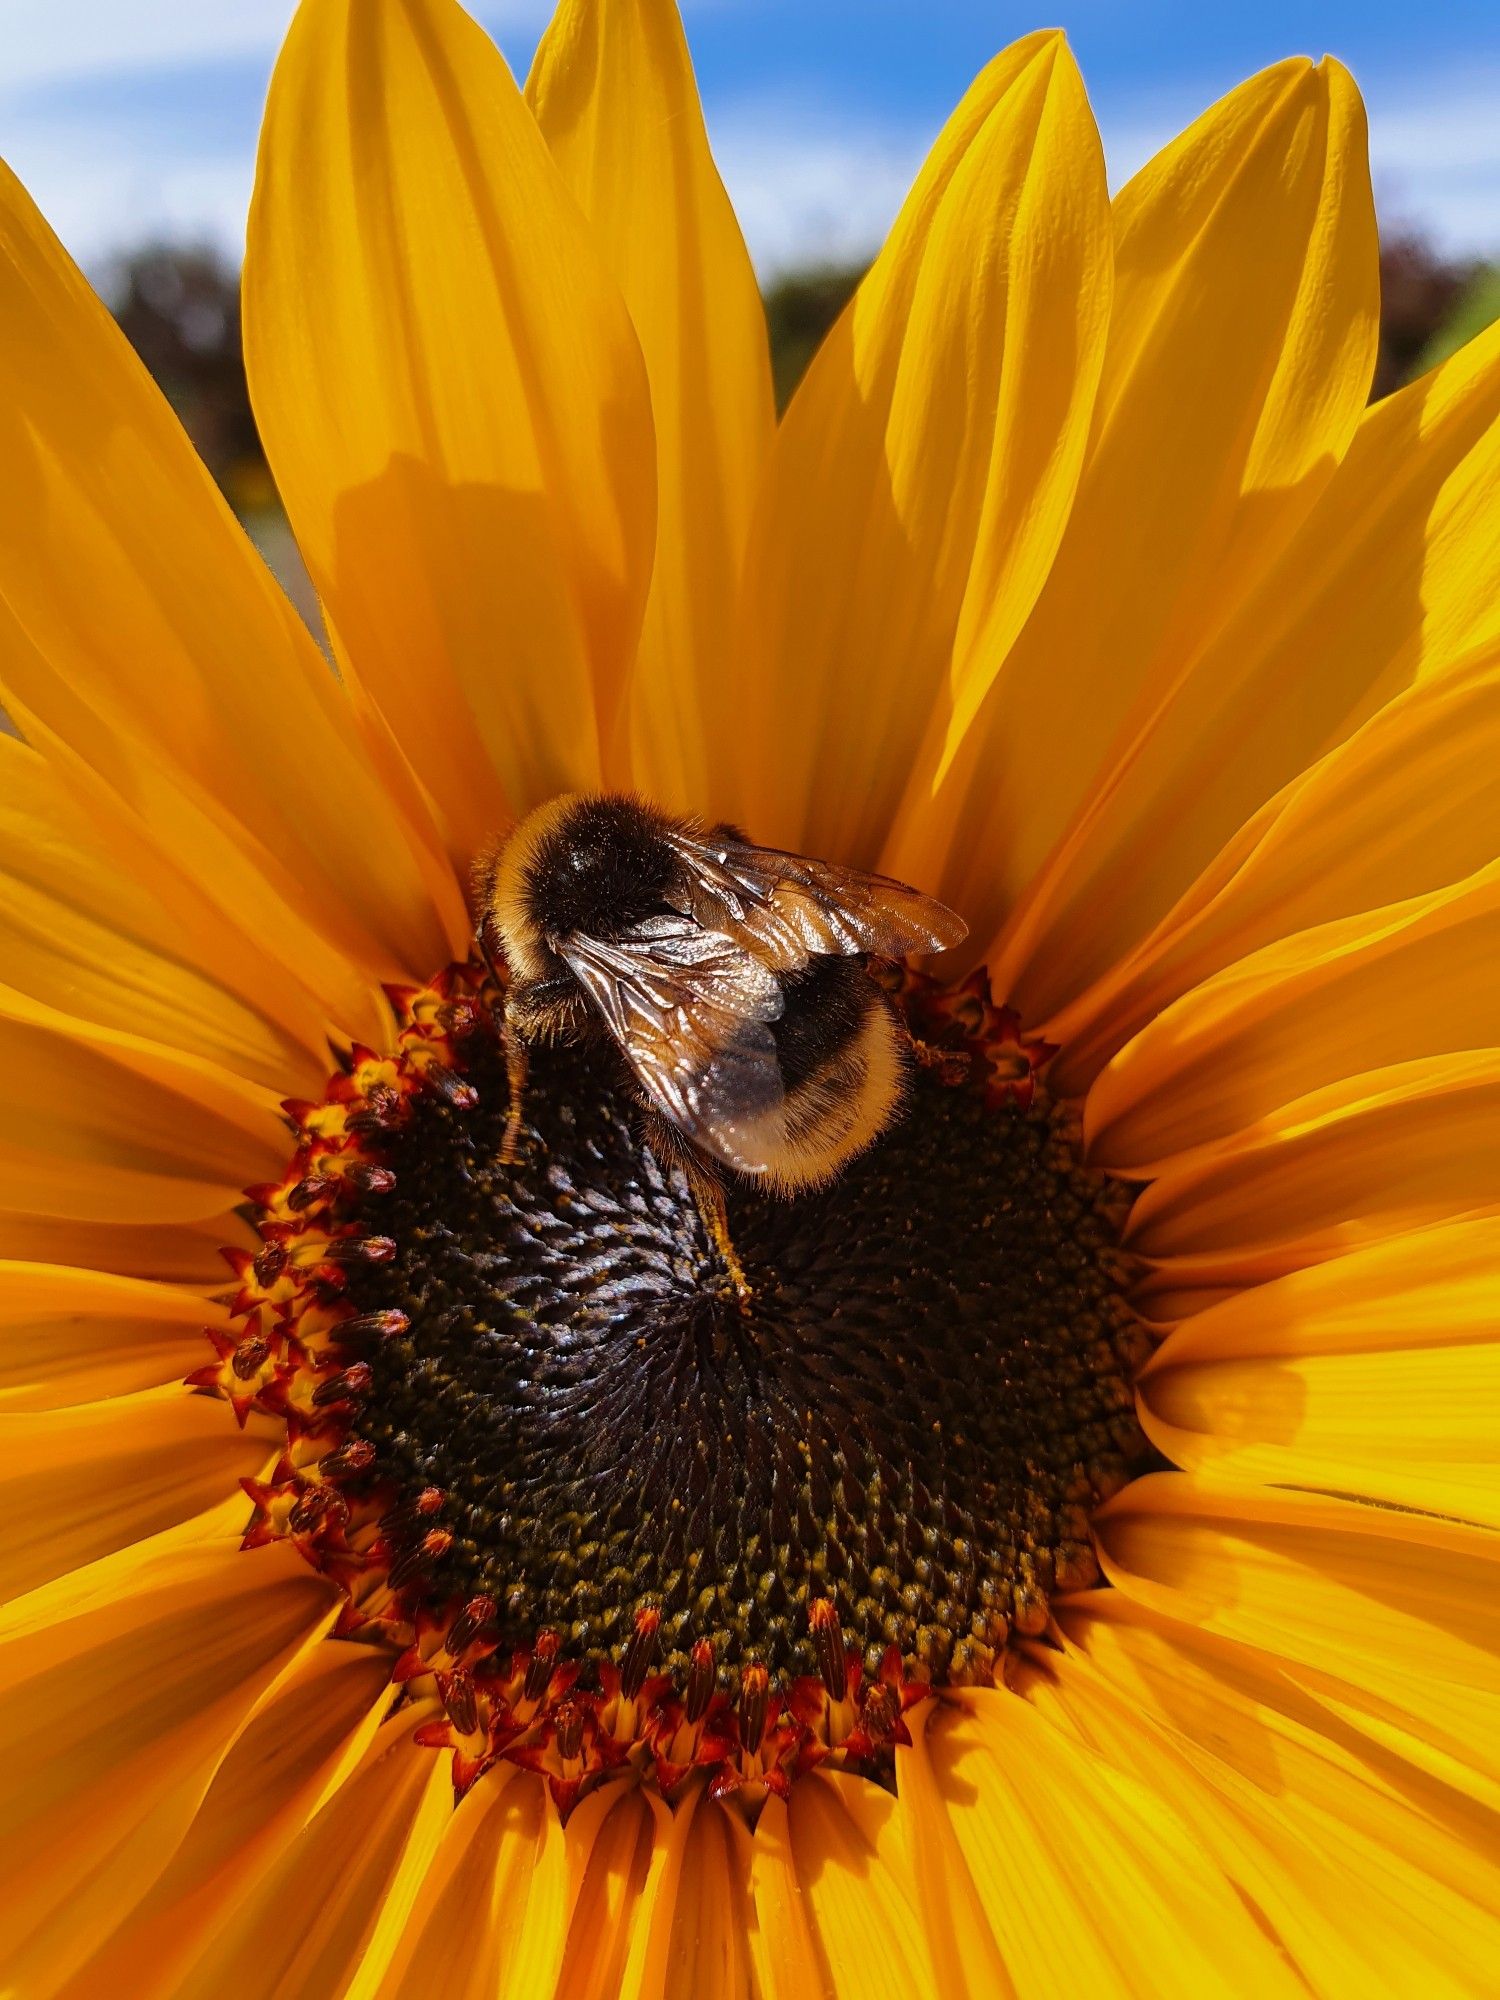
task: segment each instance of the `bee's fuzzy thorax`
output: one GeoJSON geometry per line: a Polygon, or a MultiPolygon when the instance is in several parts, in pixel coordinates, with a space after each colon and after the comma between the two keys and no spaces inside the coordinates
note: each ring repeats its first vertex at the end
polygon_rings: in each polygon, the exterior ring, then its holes
{"type": "Polygon", "coordinates": [[[580,933],[607,939],[619,937],[659,910],[680,878],[681,866],[664,838],[669,822],[642,801],[626,795],[571,796],[543,808],[528,839],[525,826],[519,830],[519,894],[532,925],[558,936],[580,933]]]}
{"type": "Polygon", "coordinates": [[[536,807],[481,863],[475,878],[478,934],[491,960],[505,960],[507,1040],[513,1087],[521,1093],[528,1044],[612,1036],[649,1124],[665,1152],[697,1163],[696,1183],[712,1206],[718,1170],[727,1166],[787,1193],[827,1181],[887,1127],[904,1097],[906,1047],[888,1001],[866,975],[869,958],[942,948],[964,935],[956,915],[905,885],[832,863],[760,847],[733,827],[671,816],[628,794],[569,794],[536,807]]]}

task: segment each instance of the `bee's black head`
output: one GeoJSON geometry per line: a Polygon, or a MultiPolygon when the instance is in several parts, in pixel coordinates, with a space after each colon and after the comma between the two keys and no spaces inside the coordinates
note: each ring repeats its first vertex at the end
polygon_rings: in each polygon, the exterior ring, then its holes
{"type": "Polygon", "coordinates": [[[680,870],[678,860],[663,836],[665,822],[644,803],[624,795],[579,796],[543,831],[525,871],[526,897],[532,919],[542,936],[561,939],[579,933],[606,940],[620,937],[644,919],[662,911],[680,870]]]}

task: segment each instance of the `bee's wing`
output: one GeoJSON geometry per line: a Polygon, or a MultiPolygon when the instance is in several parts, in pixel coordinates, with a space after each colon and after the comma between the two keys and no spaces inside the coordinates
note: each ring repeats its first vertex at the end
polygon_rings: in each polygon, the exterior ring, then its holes
{"type": "Polygon", "coordinates": [[[872,954],[895,958],[911,953],[948,949],[968,935],[966,922],[945,906],[894,879],[710,833],[702,839],[679,835],[672,842],[685,866],[693,915],[700,924],[740,940],[778,970],[796,969],[814,955],[872,954]]]}
{"type": "Polygon", "coordinates": [[[626,1058],[650,1102],[705,1151],[743,1172],[760,1173],[769,1165],[752,1135],[756,1122],[779,1108],[784,1094],[775,1041],[767,1023],[781,1015],[784,996],[773,972],[727,935],[707,930],[689,917],[652,918],[621,940],[607,942],[576,933],[558,947],[626,1058]]]}

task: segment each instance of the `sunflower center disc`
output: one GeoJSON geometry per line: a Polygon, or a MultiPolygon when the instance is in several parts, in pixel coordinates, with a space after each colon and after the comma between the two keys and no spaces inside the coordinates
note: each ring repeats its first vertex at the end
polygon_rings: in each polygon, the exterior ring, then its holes
{"type": "Polygon", "coordinates": [[[685,1674],[694,1641],[711,1640],[726,1686],[754,1661],[781,1677],[818,1671],[808,1604],[829,1598],[871,1671],[888,1644],[937,1682],[987,1677],[1009,1631],[1041,1629],[1049,1593],[1093,1581],[1088,1508],[1122,1482],[1139,1447],[1128,1380],[1140,1333],[1118,1293],[1118,1189],[1079,1167],[1060,1112],[988,1103],[982,1090],[917,1074],[903,1119],[830,1188],[789,1201],[730,1191],[730,1227],[754,1295],[741,1309],[681,1175],[665,1173],[641,1140],[619,1077],[600,1054],[564,1048],[534,1053],[522,1159],[500,1164],[507,1091],[498,1048],[477,1036],[466,1069],[479,1101],[467,1110],[425,1099],[390,1154],[397,1191],[381,1198],[378,1223],[399,1245],[392,1262],[354,1275],[349,1296],[360,1312],[400,1309],[410,1330],[377,1350],[359,1432],[377,1452],[371,1472],[405,1490],[441,1487],[453,1540],[431,1575],[437,1595],[493,1597],[507,1644],[552,1627],[571,1654],[621,1660],[642,1606],[660,1609],[660,1664],[685,1674]]]}

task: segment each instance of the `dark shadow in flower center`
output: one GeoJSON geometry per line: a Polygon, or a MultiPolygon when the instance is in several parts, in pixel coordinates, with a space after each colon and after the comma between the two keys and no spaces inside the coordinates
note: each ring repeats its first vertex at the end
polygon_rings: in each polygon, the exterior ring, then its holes
{"type": "Polygon", "coordinates": [[[779,1675],[817,1672],[807,1605],[829,1597],[871,1666],[890,1642],[939,1681],[987,1678],[1010,1629],[1040,1630],[1051,1593],[1094,1580],[1087,1511],[1125,1478],[1140,1448],[1127,1378],[1141,1335],[1118,1290],[1119,1189],[1079,1168],[1060,1113],[989,1107],[978,1090],[917,1076],[904,1118],[830,1188],[789,1202],[732,1191],[730,1224],[755,1297],[740,1310],[680,1176],[666,1174],[640,1140],[629,1098],[597,1051],[543,1050],[534,1057],[525,1158],[512,1168],[498,1162],[506,1099],[499,1052],[483,1037],[468,1075],[481,1094],[475,1110],[424,1102],[392,1153],[398,1189],[381,1200],[380,1224],[400,1245],[393,1264],[359,1273],[350,1293],[360,1311],[400,1307],[411,1331],[379,1348],[359,1431],[377,1450],[376,1474],[406,1488],[441,1486],[454,1539],[431,1579],[439,1595],[492,1595],[507,1644],[555,1627],[570,1653],[621,1658],[641,1605],[661,1608],[660,1663],[684,1672],[695,1640],[711,1639],[726,1684],[755,1659],[779,1675]]]}

